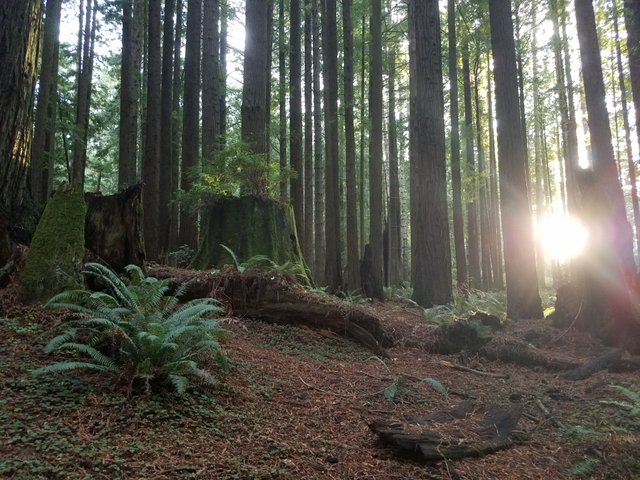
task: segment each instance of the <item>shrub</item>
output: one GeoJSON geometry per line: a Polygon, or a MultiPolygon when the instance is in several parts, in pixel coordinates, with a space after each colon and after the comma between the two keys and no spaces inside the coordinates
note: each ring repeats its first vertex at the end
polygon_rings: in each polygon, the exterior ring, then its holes
{"type": "Polygon", "coordinates": [[[210,384],[216,379],[210,371],[199,365],[213,356],[226,371],[227,361],[219,342],[222,332],[215,318],[223,310],[214,299],[197,299],[179,306],[179,298],[187,287],[182,285],[174,295],[168,295],[169,281],[146,276],[139,267],[131,265],[126,268],[130,280],[128,286],[111,270],[101,264],[87,263],[83,272],[85,275],[94,277],[106,286],[106,291],[68,290],[51,298],[47,304],[49,308],[70,310],[76,314],[58,327],[65,331],[51,340],[45,347],[46,354],[59,350],[82,356],[81,360],[62,361],[33,371],[35,375],[83,369],[98,371],[115,377],[126,386],[128,396],[136,383],[144,386],[147,393],[152,387],[169,386],[179,395],[185,392],[191,378],[198,378],[210,384]]]}

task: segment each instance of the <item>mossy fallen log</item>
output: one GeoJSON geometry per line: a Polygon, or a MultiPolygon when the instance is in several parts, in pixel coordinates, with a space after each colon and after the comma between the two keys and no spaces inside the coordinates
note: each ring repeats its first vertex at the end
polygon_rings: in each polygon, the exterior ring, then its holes
{"type": "Polygon", "coordinates": [[[188,281],[189,286],[182,298],[186,300],[205,297],[212,297],[220,300],[234,316],[244,316],[273,323],[305,325],[314,328],[330,330],[340,335],[347,337],[368,348],[377,355],[386,356],[385,348],[390,346],[391,342],[385,333],[378,318],[355,306],[350,305],[334,297],[310,292],[293,280],[284,276],[275,275],[268,271],[250,270],[243,273],[228,270],[216,273],[202,272],[164,267],[157,267],[149,270],[149,275],[159,278],[171,278],[174,288],[188,281]]]}
{"type": "Polygon", "coordinates": [[[84,225],[86,213],[86,206],[82,191],[66,184],[59,188],[47,204],[34,234],[21,277],[21,297],[26,301],[43,300],[62,290],[78,286],[81,280],[80,276],[85,248],[84,225]]]}

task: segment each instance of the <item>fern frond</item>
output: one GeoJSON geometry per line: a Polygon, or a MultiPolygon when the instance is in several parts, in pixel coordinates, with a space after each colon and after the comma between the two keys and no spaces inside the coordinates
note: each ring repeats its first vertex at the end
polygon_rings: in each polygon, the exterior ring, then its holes
{"type": "Polygon", "coordinates": [[[76,337],[77,333],[77,329],[69,329],[68,331],[51,339],[44,348],[44,353],[48,354],[57,349],[62,345],[68,342],[76,337]]]}
{"type": "Polygon", "coordinates": [[[74,370],[84,369],[97,371],[105,373],[115,373],[112,369],[105,366],[87,362],[71,361],[60,362],[36,369],[31,371],[32,375],[37,376],[41,376],[47,374],[59,373],[74,370]]]}
{"type": "Polygon", "coordinates": [[[118,368],[115,362],[94,348],[88,345],[83,343],[68,342],[60,345],[57,349],[70,349],[87,355],[98,364],[108,369],[113,372],[117,372],[118,368]]]}
{"type": "Polygon", "coordinates": [[[169,374],[167,377],[167,381],[172,385],[175,391],[178,396],[182,396],[186,391],[188,387],[189,383],[188,379],[184,376],[175,374],[169,374]]]}

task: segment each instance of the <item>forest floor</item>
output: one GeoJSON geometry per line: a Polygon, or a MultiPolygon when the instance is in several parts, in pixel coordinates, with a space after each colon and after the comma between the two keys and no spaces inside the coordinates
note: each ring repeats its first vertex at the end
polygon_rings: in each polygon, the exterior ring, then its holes
{"type": "MultiPolygon", "coordinates": [[[[638,375],[600,372],[578,383],[563,380],[558,373],[470,357],[468,365],[478,370],[505,373],[509,379],[488,377],[452,369],[441,362],[458,360],[457,356],[430,355],[419,346],[431,328],[416,311],[399,303],[374,303],[363,307],[380,316],[396,343],[382,362],[357,345],[330,332],[229,318],[222,321],[229,334],[224,346],[232,367],[215,388],[196,388],[182,398],[145,396],[124,397],[100,377],[88,374],[34,378],[28,371],[51,362],[42,352],[50,327],[60,320],[60,315],[15,302],[14,288],[0,290],[0,478],[17,479],[470,479],[640,479],[640,447],[638,417],[629,417],[623,409],[600,401],[627,399],[609,385],[639,386],[638,375]],[[479,458],[425,463],[382,445],[367,425],[374,420],[419,417],[460,403],[466,398],[499,405],[524,404],[524,414],[517,427],[526,439],[510,448],[479,458]],[[413,377],[434,379],[448,389],[447,397],[425,382],[411,381],[413,377]],[[398,387],[394,401],[388,401],[383,393],[395,380],[398,387]]],[[[507,333],[559,354],[587,360],[603,351],[601,344],[572,331],[563,336],[546,321],[507,323],[507,333]]]]}

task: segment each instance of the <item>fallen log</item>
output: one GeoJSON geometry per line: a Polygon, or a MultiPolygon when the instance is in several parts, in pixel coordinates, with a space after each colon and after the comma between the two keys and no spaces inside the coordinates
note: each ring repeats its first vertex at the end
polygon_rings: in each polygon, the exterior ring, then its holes
{"type": "Polygon", "coordinates": [[[472,456],[482,456],[510,446],[516,441],[515,429],[522,414],[522,406],[518,404],[507,408],[477,405],[469,401],[449,410],[436,412],[428,417],[404,422],[380,420],[369,424],[370,429],[379,436],[382,441],[395,447],[402,451],[420,456],[427,461],[437,461],[445,459],[456,459],[472,456]]]}
{"type": "Polygon", "coordinates": [[[320,329],[328,329],[340,335],[345,336],[368,348],[377,355],[386,356],[385,347],[391,346],[391,341],[385,333],[378,318],[355,306],[350,305],[334,297],[310,292],[288,277],[276,275],[269,271],[249,270],[242,273],[230,270],[214,273],[164,267],[149,268],[149,275],[162,279],[171,279],[172,288],[176,288],[183,283],[188,283],[188,287],[182,299],[187,300],[206,297],[212,297],[221,301],[226,307],[229,314],[280,324],[301,324],[320,329]]]}
{"type": "Polygon", "coordinates": [[[618,349],[614,349],[608,351],[592,360],[586,364],[563,374],[562,377],[567,380],[574,381],[583,380],[587,378],[601,370],[603,370],[616,363],[622,356],[624,350],[618,349]]]}

